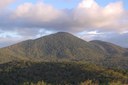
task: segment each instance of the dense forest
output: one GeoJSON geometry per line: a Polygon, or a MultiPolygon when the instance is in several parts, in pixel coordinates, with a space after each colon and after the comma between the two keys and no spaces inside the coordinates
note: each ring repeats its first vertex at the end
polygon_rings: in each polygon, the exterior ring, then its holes
{"type": "Polygon", "coordinates": [[[70,62],[66,61],[60,62],[40,62],[22,61],[13,61],[5,64],[1,64],[0,67],[0,85],[127,85],[128,83],[128,70],[123,70],[108,68],[100,67],[93,64],[89,64],[84,62],[70,62]]]}

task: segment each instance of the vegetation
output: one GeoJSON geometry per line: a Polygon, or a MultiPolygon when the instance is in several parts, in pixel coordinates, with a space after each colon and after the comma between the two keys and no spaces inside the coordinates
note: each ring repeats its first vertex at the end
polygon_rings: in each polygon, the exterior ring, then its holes
{"type": "Polygon", "coordinates": [[[80,62],[65,62],[36,62],[24,61],[16,62],[18,61],[15,61],[4,64],[1,64],[0,67],[0,85],[119,85],[128,84],[128,71],[126,70],[122,70],[110,69],[101,67],[91,64],[80,62]]]}
{"type": "Polygon", "coordinates": [[[119,46],[115,45],[111,43],[100,41],[94,40],[96,41],[87,42],[68,33],[62,32],[42,37],[34,40],[30,40],[24,41],[14,45],[0,49],[0,85],[128,85],[128,49],[123,48],[119,46]]]}
{"type": "Polygon", "coordinates": [[[24,41],[14,45],[0,49],[0,63],[8,62],[14,60],[23,60],[42,61],[61,61],[65,60],[74,61],[82,61],[91,63],[104,66],[107,67],[114,67],[122,69],[128,69],[128,50],[119,46],[115,45],[111,43],[100,41],[96,41],[87,42],[79,38],[78,38],[71,34],[64,32],[60,32],[58,33],[42,37],[34,40],[30,40],[24,41]]]}

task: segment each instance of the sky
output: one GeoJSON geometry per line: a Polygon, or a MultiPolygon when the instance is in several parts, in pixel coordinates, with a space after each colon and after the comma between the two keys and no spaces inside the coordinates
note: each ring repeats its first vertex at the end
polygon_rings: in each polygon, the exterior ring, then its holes
{"type": "Polygon", "coordinates": [[[113,43],[119,45],[123,47],[128,48],[128,0],[0,0],[0,48],[14,44],[28,39],[34,39],[43,36],[58,32],[68,32],[73,34],[87,41],[96,40],[101,40],[113,43]]]}

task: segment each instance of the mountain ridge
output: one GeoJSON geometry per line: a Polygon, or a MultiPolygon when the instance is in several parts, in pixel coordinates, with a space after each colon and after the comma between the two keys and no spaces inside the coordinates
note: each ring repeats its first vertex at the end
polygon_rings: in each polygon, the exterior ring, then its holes
{"type": "Polygon", "coordinates": [[[128,69],[128,52],[126,49],[111,43],[97,40],[95,40],[88,42],[77,37],[69,33],[65,32],[59,32],[57,33],[41,37],[36,39],[24,41],[7,47],[0,49],[0,59],[6,61],[6,57],[8,61],[9,60],[18,60],[20,59],[25,60],[29,60],[46,61],[58,61],[63,60],[76,61],[80,61],[92,63],[109,67],[114,67],[128,69]],[[3,57],[4,54],[4,59],[3,57]]]}

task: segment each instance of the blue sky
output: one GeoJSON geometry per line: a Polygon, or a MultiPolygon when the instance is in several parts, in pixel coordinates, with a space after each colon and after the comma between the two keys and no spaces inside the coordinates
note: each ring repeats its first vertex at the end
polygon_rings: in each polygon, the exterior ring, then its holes
{"type": "Polygon", "coordinates": [[[94,40],[102,40],[106,41],[111,42],[124,47],[128,47],[128,38],[127,40],[128,34],[128,5],[128,0],[1,0],[0,3],[0,47],[4,47],[24,40],[30,39],[34,39],[42,36],[61,31],[63,31],[71,33],[87,41],[94,40]]]}
{"type": "Polygon", "coordinates": [[[105,6],[110,3],[114,2],[121,1],[123,2],[125,10],[126,9],[128,9],[128,0],[96,0],[100,5],[105,6]]]}
{"type": "MultiPolygon", "coordinates": [[[[46,2],[44,3],[50,4],[59,9],[68,8],[70,9],[73,8],[78,5],[78,3],[82,0],[18,0],[17,2],[11,5],[11,8],[15,9],[18,5],[28,2],[35,3],[39,1],[42,2],[46,2]]],[[[128,0],[95,0],[97,3],[104,7],[105,6],[110,3],[117,2],[118,1],[122,1],[124,5],[124,8],[127,9],[128,9],[128,0]]]]}

